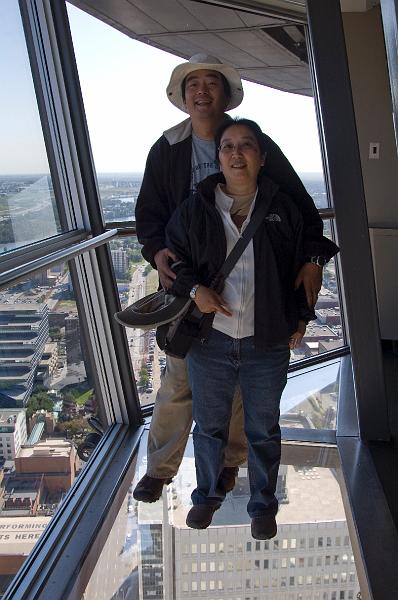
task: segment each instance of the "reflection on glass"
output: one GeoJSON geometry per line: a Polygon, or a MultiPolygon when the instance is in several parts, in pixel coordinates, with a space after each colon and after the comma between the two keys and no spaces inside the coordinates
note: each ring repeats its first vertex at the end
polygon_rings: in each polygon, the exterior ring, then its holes
{"type": "Polygon", "coordinates": [[[37,274],[29,279],[0,292],[0,477],[1,481],[0,508],[0,596],[4,592],[14,575],[33,547],[82,469],[90,453],[100,437],[100,424],[92,418],[98,415],[100,399],[93,385],[85,338],[82,332],[69,270],[64,262],[37,274]]]}
{"type": "MultiPolygon", "coordinates": [[[[258,541],[251,537],[250,520],[246,512],[249,493],[246,469],[241,467],[237,484],[213,519],[213,524],[206,530],[193,530],[186,527],[185,519],[190,506],[190,494],[195,484],[194,460],[190,441],[179,473],[163,493],[163,497],[154,504],[137,503],[129,492],[123,501],[116,522],[102,551],[83,596],[85,600],[115,600],[131,598],[169,600],[173,597],[177,600],[199,598],[209,600],[316,600],[354,600],[360,590],[341,495],[341,473],[336,449],[283,444],[277,491],[280,505],[277,517],[278,533],[274,540],[258,541]]],[[[136,480],[146,471],[145,459],[141,458],[141,463],[136,474],[136,480]]]]}
{"type": "Polygon", "coordinates": [[[339,383],[341,364],[341,359],[336,359],[303,372],[297,371],[289,374],[287,384],[282,395],[280,407],[281,418],[279,423],[283,427],[289,427],[303,429],[336,429],[336,423],[337,405],[339,397],[339,383]]]}
{"type": "Polygon", "coordinates": [[[2,134],[0,145],[0,254],[36,241],[59,234],[61,230],[49,169],[34,90],[18,4],[14,2],[1,2],[0,7],[0,78],[2,82],[0,121],[2,134]]]}
{"type": "MultiPolygon", "coordinates": [[[[309,323],[301,345],[291,353],[291,361],[301,360],[337,349],[343,347],[345,343],[342,325],[342,318],[340,306],[340,301],[336,271],[336,262],[333,257],[323,268],[323,278],[322,285],[315,308],[316,320],[309,323]]],[[[324,222],[324,235],[332,240],[332,224],[329,220],[324,222]]]]}
{"type": "Polygon", "coordinates": [[[310,322],[307,326],[301,345],[291,352],[291,362],[301,360],[338,349],[344,346],[344,340],[340,307],[340,301],[338,293],[336,275],[336,267],[334,258],[323,268],[323,281],[322,285],[315,308],[316,320],[310,322]]]}

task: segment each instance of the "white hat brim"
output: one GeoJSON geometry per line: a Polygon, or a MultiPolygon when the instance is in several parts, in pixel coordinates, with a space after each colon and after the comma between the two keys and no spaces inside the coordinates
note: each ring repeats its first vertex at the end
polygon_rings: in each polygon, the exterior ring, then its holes
{"type": "Polygon", "coordinates": [[[225,77],[229,84],[231,92],[231,96],[228,104],[225,110],[231,110],[241,104],[244,96],[242,82],[239,73],[234,67],[221,63],[194,63],[186,62],[175,67],[171,75],[170,81],[166,90],[167,96],[171,103],[184,112],[188,113],[187,109],[182,96],[182,83],[187,76],[191,73],[198,70],[211,70],[220,72],[225,77]]]}

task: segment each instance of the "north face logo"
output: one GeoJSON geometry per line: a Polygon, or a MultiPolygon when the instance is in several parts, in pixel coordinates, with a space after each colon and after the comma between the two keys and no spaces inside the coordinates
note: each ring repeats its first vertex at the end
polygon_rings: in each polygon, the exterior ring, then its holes
{"type": "Polygon", "coordinates": [[[277,222],[281,222],[281,219],[279,215],[274,213],[271,213],[265,217],[266,220],[271,221],[277,222]]]}

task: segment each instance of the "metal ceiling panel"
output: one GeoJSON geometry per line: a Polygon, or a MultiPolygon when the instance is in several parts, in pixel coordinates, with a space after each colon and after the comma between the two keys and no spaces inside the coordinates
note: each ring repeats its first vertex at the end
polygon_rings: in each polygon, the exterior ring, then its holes
{"type": "Polygon", "coordinates": [[[194,39],[183,36],[179,36],[175,37],[171,35],[163,37],[160,41],[156,38],[153,40],[148,39],[148,43],[158,48],[163,49],[178,56],[184,57],[189,57],[195,54],[204,52],[206,53],[213,52],[213,47],[211,50],[207,47],[195,42],[199,41],[195,35],[194,39]]]}
{"type": "Polygon", "coordinates": [[[267,16],[232,10],[227,10],[224,8],[187,0],[180,0],[181,4],[185,6],[188,10],[204,23],[212,23],[212,28],[217,28],[251,26],[261,25],[265,26],[280,22],[279,19],[272,18],[267,16]]]}
{"type": "Polygon", "coordinates": [[[180,4],[190,11],[201,23],[206,24],[212,23],[212,28],[216,29],[228,27],[241,27],[246,25],[242,20],[240,14],[236,11],[228,10],[227,12],[224,8],[200,3],[189,0],[180,0],[180,4]]]}
{"type": "Polygon", "coordinates": [[[287,92],[308,96],[312,96],[312,89],[309,69],[302,66],[291,66],[287,67],[265,67],[261,69],[245,70],[241,70],[241,76],[245,79],[256,83],[260,83],[265,80],[267,81],[267,86],[280,90],[289,91],[287,92]]]}
{"type": "Polygon", "coordinates": [[[148,16],[127,0],[72,0],[72,4],[118,29],[132,37],[136,37],[136,34],[144,33],[153,33],[167,30],[153,17],[156,15],[148,16]]]}
{"type": "Polygon", "coordinates": [[[134,6],[138,8],[147,15],[153,18],[169,31],[185,31],[201,29],[207,29],[206,25],[196,18],[182,3],[177,0],[169,0],[165,1],[153,0],[133,0],[134,6]]]}
{"type": "Polygon", "coordinates": [[[242,56],[236,64],[237,68],[244,68],[245,66],[254,67],[259,63],[269,66],[286,66],[292,64],[295,66],[301,62],[288,51],[284,51],[279,44],[264,33],[260,31],[255,33],[247,32],[249,33],[234,34],[228,33],[219,35],[223,39],[236,47],[242,56]]]}
{"type": "Polygon", "coordinates": [[[268,27],[273,25],[282,24],[284,21],[284,19],[279,19],[270,17],[263,15],[258,15],[250,13],[246,13],[239,10],[239,15],[244,24],[248,27],[253,27],[257,26],[268,27]]]}
{"type": "Polygon", "coordinates": [[[246,33],[222,35],[215,35],[208,33],[194,36],[194,41],[207,52],[211,49],[211,53],[224,61],[232,64],[239,69],[249,66],[257,67],[262,67],[263,61],[259,60],[246,51],[242,51],[247,37],[246,33]]]}

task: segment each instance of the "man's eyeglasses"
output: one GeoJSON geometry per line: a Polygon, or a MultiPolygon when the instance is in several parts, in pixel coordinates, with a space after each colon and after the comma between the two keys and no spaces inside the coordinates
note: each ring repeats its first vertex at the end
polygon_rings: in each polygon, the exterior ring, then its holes
{"type": "Polygon", "coordinates": [[[221,144],[218,149],[220,153],[227,154],[225,155],[231,154],[236,151],[237,152],[258,151],[258,146],[252,141],[245,141],[237,144],[234,144],[230,142],[226,142],[221,144]]]}

